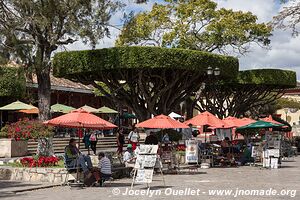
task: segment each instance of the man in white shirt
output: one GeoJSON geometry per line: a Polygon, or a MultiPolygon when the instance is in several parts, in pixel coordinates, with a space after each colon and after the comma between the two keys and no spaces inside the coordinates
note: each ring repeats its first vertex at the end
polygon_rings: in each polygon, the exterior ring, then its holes
{"type": "Polygon", "coordinates": [[[123,161],[126,167],[134,167],[136,157],[135,159],[135,157],[132,149],[132,145],[130,144],[127,145],[127,150],[124,154],[123,157],[123,161]]]}
{"type": "Polygon", "coordinates": [[[133,128],[135,129],[131,131],[128,136],[128,140],[131,145],[132,145],[132,149],[133,151],[135,150],[140,138],[140,136],[138,132],[138,129],[137,128],[133,128]]]}

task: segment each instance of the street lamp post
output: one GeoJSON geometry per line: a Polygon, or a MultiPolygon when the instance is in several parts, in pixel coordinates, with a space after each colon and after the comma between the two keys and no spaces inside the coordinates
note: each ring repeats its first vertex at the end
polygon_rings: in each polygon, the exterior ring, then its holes
{"type": "MultiPolygon", "coordinates": [[[[208,67],[206,73],[208,77],[208,79],[212,78],[212,76],[217,77],[220,75],[220,69],[217,67],[213,69],[212,67],[208,67]]],[[[206,130],[205,132],[205,145],[207,141],[206,134],[206,130]]],[[[205,83],[202,85],[204,86],[201,91],[204,89],[205,89],[205,83]]],[[[200,98],[200,93],[199,96],[200,98]]]]}
{"type": "Polygon", "coordinates": [[[285,114],[286,122],[288,122],[288,115],[287,115],[289,111],[289,108],[284,108],[284,109],[285,114]]]}

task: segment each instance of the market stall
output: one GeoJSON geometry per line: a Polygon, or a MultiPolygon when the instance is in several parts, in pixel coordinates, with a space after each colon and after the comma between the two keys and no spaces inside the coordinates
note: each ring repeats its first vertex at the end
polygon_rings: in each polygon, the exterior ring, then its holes
{"type": "Polygon", "coordinates": [[[164,168],[162,169],[167,170],[171,170],[175,168],[177,162],[176,161],[176,152],[177,144],[174,143],[169,139],[170,137],[167,132],[166,129],[174,129],[185,128],[189,128],[188,126],[180,122],[175,120],[168,116],[162,115],[158,115],[151,119],[149,119],[136,125],[137,128],[161,129],[162,129],[162,140],[159,147],[159,153],[164,168]]]}

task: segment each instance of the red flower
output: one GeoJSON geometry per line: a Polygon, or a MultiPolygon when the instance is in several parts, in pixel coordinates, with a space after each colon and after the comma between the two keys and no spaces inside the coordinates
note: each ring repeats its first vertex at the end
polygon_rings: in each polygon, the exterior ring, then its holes
{"type": "Polygon", "coordinates": [[[15,130],[17,133],[21,131],[20,127],[16,127],[15,130]]]}

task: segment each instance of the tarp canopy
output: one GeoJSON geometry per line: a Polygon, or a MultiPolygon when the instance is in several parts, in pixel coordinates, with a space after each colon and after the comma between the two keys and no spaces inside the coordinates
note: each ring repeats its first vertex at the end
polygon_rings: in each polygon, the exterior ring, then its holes
{"type": "Polygon", "coordinates": [[[68,127],[77,128],[85,128],[104,129],[112,129],[117,127],[117,126],[107,121],[102,119],[99,117],[88,112],[81,108],[80,108],[69,113],[52,119],[45,122],[44,123],[49,125],[58,126],[68,127]]]}
{"type": "Polygon", "coordinates": [[[51,106],[51,112],[56,113],[56,112],[59,113],[68,113],[75,109],[74,107],[68,106],[61,104],[58,103],[51,106]]]}
{"type": "Polygon", "coordinates": [[[178,118],[182,118],[184,117],[174,112],[171,112],[168,116],[174,119],[178,118]]]}
{"type": "Polygon", "coordinates": [[[135,128],[136,127],[147,128],[157,128],[161,129],[178,128],[189,128],[188,126],[171,118],[171,117],[163,115],[158,115],[151,119],[149,119],[143,122],[136,124],[135,128]]]}
{"type": "Polygon", "coordinates": [[[102,107],[97,110],[101,113],[110,114],[116,114],[119,112],[117,111],[105,106],[102,107]]]}
{"type": "Polygon", "coordinates": [[[99,113],[98,109],[92,107],[87,105],[83,105],[85,106],[79,107],[90,113],[99,113]]]}
{"type": "Polygon", "coordinates": [[[38,109],[37,107],[24,103],[20,101],[16,101],[14,102],[9,104],[2,107],[0,107],[0,110],[12,110],[10,111],[19,110],[23,110],[38,109]]]}
{"type": "Polygon", "coordinates": [[[267,122],[260,120],[258,121],[257,121],[253,123],[237,128],[237,130],[252,129],[256,129],[271,128],[280,127],[285,125],[283,124],[276,124],[269,122],[267,122]]]}

